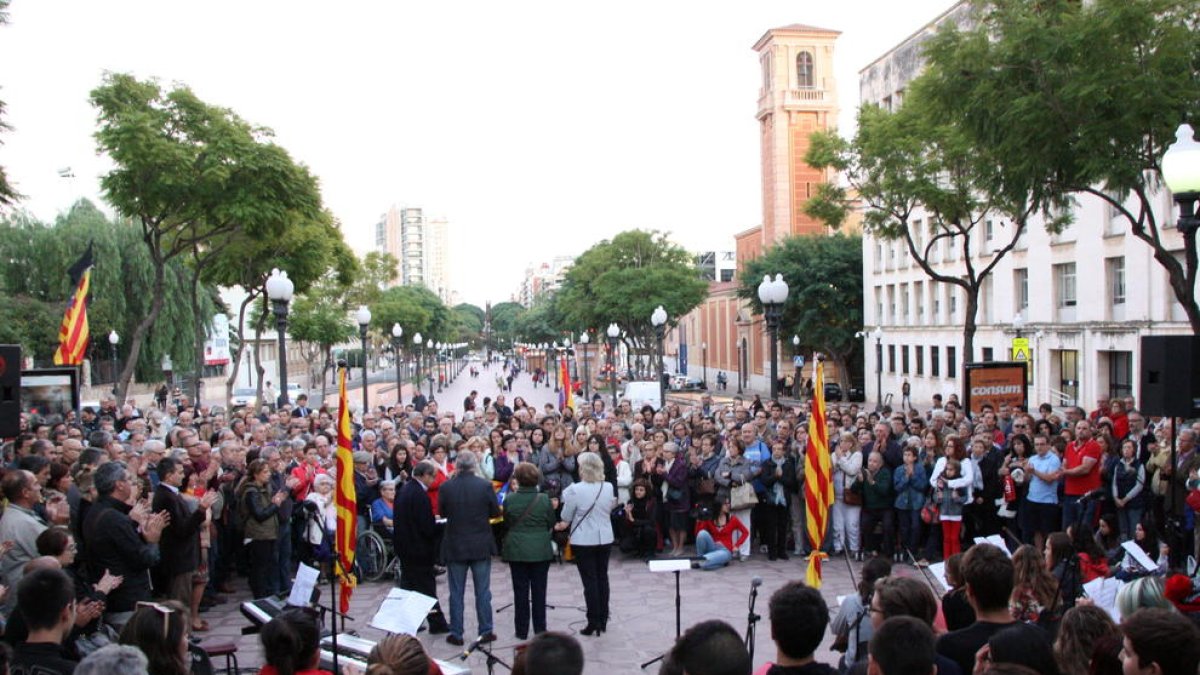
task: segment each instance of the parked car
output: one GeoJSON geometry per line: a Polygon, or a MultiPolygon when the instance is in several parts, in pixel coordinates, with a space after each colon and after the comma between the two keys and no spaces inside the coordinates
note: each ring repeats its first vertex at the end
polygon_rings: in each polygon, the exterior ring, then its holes
{"type": "Polygon", "coordinates": [[[307,390],[297,383],[288,383],[287,387],[288,393],[288,400],[294,403],[300,395],[308,395],[307,390]]]}
{"type": "Polygon", "coordinates": [[[656,410],[662,407],[659,382],[654,381],[633,381],[626,384],[621,397],[629,400],[635,410],[648,403],[656,410]]]}
{"type": "Polygon", "coordinates": [[[847,400],[850,402],[854,402],[861,403],[866,401],[865,389],[860,385],[856,385],[850,387],[847,393],[847,400]]]}
{"type": "Polygon", "coordinates": [[[843,392],[840,384],[833,382],[829,382],[824,384],[824,393],[826,401],[837,401],[839,402],[843,400],[843,392]]]}
{"type": "Polygon", "coordinates": [[[671,378],[669,385],[669,389],[673,391],[696,391],[706,389],[705,383],[702,380],[681,375],[676,375],[671,378]]]}
{"type": "Polygon", "coordinates": [[[235,388],[232,396],[230,400],[231,409],[237,409],[247,407],[256,408],[256,389],[252,388],[235,388]]]}

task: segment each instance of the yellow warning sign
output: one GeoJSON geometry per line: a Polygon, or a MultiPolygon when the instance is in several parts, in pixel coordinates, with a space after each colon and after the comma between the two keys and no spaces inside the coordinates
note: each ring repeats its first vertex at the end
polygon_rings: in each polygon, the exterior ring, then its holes
{"type": "Polygon", "coordinates": [[[1023,361],[1027,362],[1031,361],[1031,355],[1029,342],[1029,338],[1014,338],[1011,342],[1012,361],[1023,361]]]}

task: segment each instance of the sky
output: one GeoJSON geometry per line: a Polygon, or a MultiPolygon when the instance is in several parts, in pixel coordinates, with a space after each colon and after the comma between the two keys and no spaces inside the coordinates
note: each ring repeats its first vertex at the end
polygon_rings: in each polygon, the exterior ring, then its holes
{"type": "Polygon", "coordinates": [[[361,254],[373,245],[374,225],[391,204],[417,207],[451,222],[450,285],[464,302],[506,301],[517,289],[527,266],[558,256],[575,256],[600,240],[630,228],[660,229],[691,250],[733,250],[733,234],[761,223],[758,123],[754,118],[761,73],[752,45],[769,29],[798,22],[841,31],[834,56],[843,133],[854,125],[859,70],[953,4],[953,0],[845,0],[838,2],[619,0],[604,2],[473,0],[426,2],[369,0],[341,3],[271,0],[12,0],[9,25],[0,27],[0,99],[7,102],[6,122],[14,128],[0,135],[0,162],[25,198],[20,207],[49,222],[81,196],[102,203],[97,182],[111,165],[94,150],[95,113],[87,98],[107,70],[185,84],[210,104],[228,107],[253,124],[273,128],[277,142],[320,177],[324,201],[341,222],[346,239],[361,254]]]}

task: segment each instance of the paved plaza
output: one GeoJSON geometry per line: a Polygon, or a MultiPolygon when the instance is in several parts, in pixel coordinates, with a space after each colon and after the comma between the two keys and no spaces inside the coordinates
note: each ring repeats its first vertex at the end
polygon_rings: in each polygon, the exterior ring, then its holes
{"type": "MultiPolygon", "coordinates": [[[[637,673],[639,664],[648,661],[670,647],[675,637],[675,575],[650,572],[645,562],[625,558],[615,550],[610,568],[611,614],[607,633],[596,638],[577,635],[586,624],[583,589],[573,564],[553,564],[548,580],[548,628],[577,636],[584,648],[588,673],[637,673]]],[[[768,562],[765,555],[754,555],[750,559],[713,572],[691,571],[681,573],[682,628],[703,620],[717,618],[727,621],[743,634],[747,626],[749,593],[754,577],[763,579],[756,610],[763,618],[758,625],[754,659],[756,667],[774,658],[766,604],[772,592],[789,581],[804,579],[804,560],[768,562]]],[[[206,615],[213,628],[203,639],[236,640],[242,667],[262,664],[257,636],[240,636],[246,623],[235,601],[211,609],[206,615]]],[[[513,623],[512,588],[507,565],[494,559],[491,588],[495,613],[496,655],[510,663],[515,643],[513,623]]],[[[367,625],[393,584],[386,580],[361,585],[353,596],[348,630],[375,641],[385,634],[367,625]]],[[[464,372],[435,398],[460,414],[463,397],[477,388],[480,402],[484,396],[496,397],[495,376],[497,365],[472,379],[464,372]]],[[[844,558],[827,561],[822,592],[834,612],[837,596],[853,593],[852,580],[844,558]]],[[[558,401],[552,387],[533,388],[531,379],[524,372],[507,394],[509,402],[517,395],[536,406],[558,401]]],[[[419,635],[431,656],[447,659],[462,652],[439,636],[419,635]]],[[[371,403],[389,405],[395,402],[395,379],[377,383],[372,373],[371,403]]],[[[465,637],[469,640],[478,634],[473,607],[473,590],[468,583],[465,637]]],[[[838,656],[827,649],[834,639],[827,636],[817,657],[832,664],[838,656]]],[[[486,673],[485,658],[478,653],[467,660],[474,673],[486,673]]],[[[438,578],[441,605],[448,611],[445,575],[438,578]]],[[[238,601],[250,597],[244,580],[238,579],[238,601]]],[[[915,569],[902,565],[897,573],[920,576],[915,569]]],[[[361,390],[349,392],[352,405],[361,400],[361,390]]],[[[852,563],[856,580],[862,563],[852,563]]],[[[405,386],[404,401],[411,397],[410,387],[405,386]]],[[[330,403],[336,402],[336,392],[330,395],[330,403]]],[[[645,672],[657,672],[657,663],[645,672]]]]}

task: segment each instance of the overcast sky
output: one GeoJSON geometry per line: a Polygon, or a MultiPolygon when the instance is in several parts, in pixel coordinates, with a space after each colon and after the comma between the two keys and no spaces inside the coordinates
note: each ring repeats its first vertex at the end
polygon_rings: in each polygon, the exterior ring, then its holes
{"type": "Polygon", "coordinates": [[[752,46],[768,28],[799,22],[842,31],[835,55],[843,129],[851,124],[858,97],[857,71],[951,5],[953,0],[846,0],[834,3],[768,1],[731,3],[666,1],[550,2],[478,1],[320,3],[276,0],[12,0],[10,24],[0,28],[0,92],[12,130],[0,136],[0,161],[26,199],[22,206],[48,221],[80,196],[99,200],[97,184],[107,165],[94,151],[95,114],[86,98],[107,70],[187,84],[209,103],[231,108],[250,122],[274,128],[278,142],[319,175],[325,201],[342,223],[348,242],[361,253],[373,245],[373,225],[391,203],[420,207],[451,222],[451,284],[466,302],[504,301],[515,291],[527,265],[557,255],[576,255],[598,240],[632,227],[662,229],[693,250],[733,249],[732,234],[761,222],[759,150],[755,109],[761,74],[752,46]],[[69,166],[75,178],[58,177],[69,166]]]}

